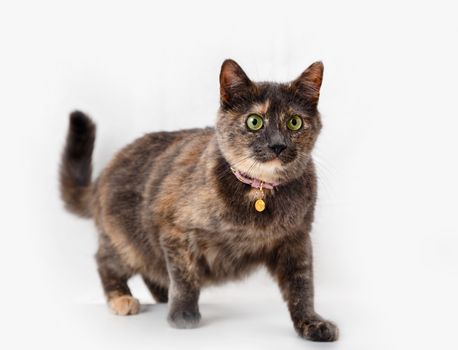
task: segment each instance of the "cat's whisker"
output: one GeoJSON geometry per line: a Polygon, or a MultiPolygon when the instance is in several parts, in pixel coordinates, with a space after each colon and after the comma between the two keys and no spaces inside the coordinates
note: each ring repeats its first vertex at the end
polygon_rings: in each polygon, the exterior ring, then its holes
{"type": "Polygon", "coordinates": [[[241,163],[251,158],[251,155],[244,157],[231,164],[232,165],[228,167],[223,169],[223,170],[216,174],[216,177],[219,179],[223,178],[223,177],[229,173],[232,173],[232,171],[231,167],[235,167],[241,163]]]}
{"type": "Polygon", "coordinates": [[[252,174],[252,171],[256,165],[257,166],[259,163],[255,160],[254,159],[251,165],[248,169],[246,173],[249,177],[255,178],[254,174],[252,174]]]}
{"type": "Polygon", "coordinates": [[[332,180],[333,176],[333,172],[329,168],[323,158],[319,156],[320,155],[315,153],[313,158],[318,171],[317,172],[317,180],[320,185],[320,189],[325,193],[327,197],[334,201],[335,198],[335,192],[331,185],[333,182],[332,180]]]}

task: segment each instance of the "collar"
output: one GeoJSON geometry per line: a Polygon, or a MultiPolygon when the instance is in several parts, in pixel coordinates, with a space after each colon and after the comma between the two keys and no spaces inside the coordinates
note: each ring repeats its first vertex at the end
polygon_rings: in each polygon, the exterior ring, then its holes
{"type": "Polygon", "coordinates": [[[240,172],[232,167],[231,168],[231,169],[233,173],[240,182],[247,184],[252,186],[250,187],[261,189],[273,189],[277,186],[280,184],[276,182],[273,183],[265,182],[261,180],[252,178],[249,176],[240,172]]]}

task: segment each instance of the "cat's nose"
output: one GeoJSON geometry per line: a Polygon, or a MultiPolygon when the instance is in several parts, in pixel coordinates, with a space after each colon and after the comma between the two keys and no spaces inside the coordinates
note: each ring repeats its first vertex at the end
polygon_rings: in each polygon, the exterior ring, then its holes
{"type": "Polygon", "coordinates": [[[274,145],[269,145],[269,147],[277,156],[281,154],[280,153],[286,149],[288,147],[284,144],[272,144],[274,145]]]}

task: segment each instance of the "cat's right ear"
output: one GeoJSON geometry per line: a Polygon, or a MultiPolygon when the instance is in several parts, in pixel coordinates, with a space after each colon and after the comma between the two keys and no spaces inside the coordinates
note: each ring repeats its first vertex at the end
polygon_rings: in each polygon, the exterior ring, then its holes
{"type": "Polygon", "coordinates": [[[223,63],[221,68],[220,77],[220,99],[222,105],[230,105],[231,101],[235,101],[239,97],[243,96],[251,92],[254,87],[254,85],[248,77],[243,70],[234,60],[230,59],[226,59],[223,63]]]}
{"type": "Polygon", "coordinates": [[[291,83],[291,87],[295,90],[300,92],[304,96],[305,96],[312,107],[316,108],[319,100],[321,84],[322,84],[324,67],[322,62],[318,61],[309,66],[296,80],[291,83]]]}

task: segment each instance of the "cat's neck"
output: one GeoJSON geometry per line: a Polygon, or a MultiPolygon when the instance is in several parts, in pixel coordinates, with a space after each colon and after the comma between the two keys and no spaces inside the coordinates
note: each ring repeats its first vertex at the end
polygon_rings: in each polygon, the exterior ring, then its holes
{"type": "Polygon", "coordinates": [[[254,177],[252,177],[248,174],[245,174],[236,169],[232,167],[231,168],[231,169],[235,177],[241,182],[251,186],[251,187],[260,189],[264,188],[265,189],[272,189],[279,185],[279,183],[277,182],[272,182],[272,183],[258,179],[254,177]]]}
{"type": "Polygon", "coordinates": [[[300,176],[279,184],[272,189],[264,189],[264,194],[260,196],[260,190],[238,180],[231,170],[231,166],[223,156],[219,149],[210,144],[202,160],[207,163],[205,182],[212,194],[216,195],[224,204],[224,210],[220,213],[225,220],[237,224],[243,225],[252,224],[260,228],[266,228],[277,223],[296,220],[304,215],[303,211],[316,199],[316,178],[314,172],[313,164],[309,164],[300,176]],[[265,210],[258,210],[256,203],[261,197],[265,203],[265,210]]]}

